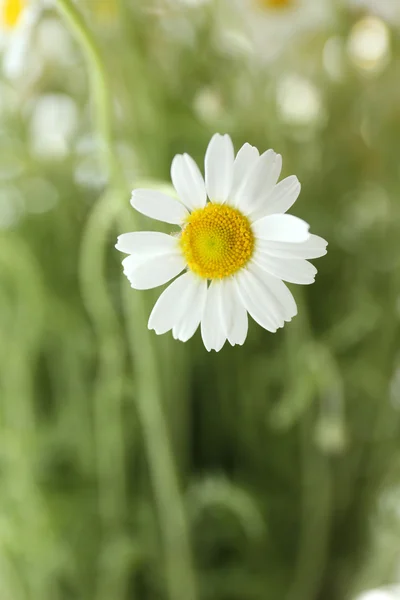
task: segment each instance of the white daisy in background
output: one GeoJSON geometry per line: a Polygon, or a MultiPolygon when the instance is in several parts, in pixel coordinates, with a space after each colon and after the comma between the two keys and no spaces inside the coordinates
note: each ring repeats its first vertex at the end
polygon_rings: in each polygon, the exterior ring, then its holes
{"type": "Polygon", "coordinates": [[[350,0],[350,5],[355,8],[364,9],[370,13],[380,17],[390,23],[396,25],[400,25],[400,0],[350,0]]]}
{"type": "Polygon", "coordinates": [[[205,157],[205,182],[197,165],[188,154],[178,155],[173,159],[171,170],[172,181],[180,201],[159,192],[143,189],[133,190],[131,205],[144,215],[180,227],[180,231],[170,234],[148,231],[126,233],[119,236],[116,248],[130,255],[123,260],[124,272],[134,289],[148,289],[163,285],[184,271],[159,297],[150,316],[148,326],[160,335],[171,330],[175,339],[186,341],[193,336],[200,324],[205,349],[219,351],[227,339],[231,345],[244,344],[248,329],[248,314],[267,331],[274,332],[297,314],[296,302],[283,281],[300,284],[314,283],[316,268],[306,260],[326,255],[327,241],[309,233],[309,225],[297,217],[284,214],[295,202],[300,192],[300,184],[296,176],[290,176],[278,183],[283,159],[271,149],[260,155],[255,147],[245,143],[235,158],[230,136],[215,134],[210,142],[205,157]]]}
{"type": "Polygon", "coordinates": [[[3,60],[2,70],[5,75],[10,78],[15,78],[20,76],[24,69],[28,54],[34,28],[38,20],[41,10],[46,3],[32,0],[0,0],[0,50],[3,60]]]}
{"type": "Polygon", "coordinates": [[[353,64],[365,74],[378,74],[384,70],[391,58],[391,47],[390,32],[386,23],[382,20],[374,16],[365,16],[357,21],[351,29],[347,42],[347,52],[353,64]]]}
{"type": "Polygon", "coordinates": [[[358,596],[356,600],[400,600],[400,586],[390,586],[388,587],[365,591],[358,596]]]}
{"type": "Polygon", "coordinates": [[[79,110],[77,105],[73,98],[65,94],[56,93],[58,94],[43,94],[34,99],[30,107],[30,147],[32,154],[44,160],[62,160],[66,158],[71,151],[71,143],[78,128],[79,116],[79,110]]]}
{"type": "Polygon", "coordinates": [[[273,60],[283,51],[292,47],[290,44],[331,24],[334,17],[333,4],[331,0],[226,0],[228,8],[231,12],[233,2],[239,12],[242,21],[248,29],[256,50],[260,57],[267,61],[273,60]]]}

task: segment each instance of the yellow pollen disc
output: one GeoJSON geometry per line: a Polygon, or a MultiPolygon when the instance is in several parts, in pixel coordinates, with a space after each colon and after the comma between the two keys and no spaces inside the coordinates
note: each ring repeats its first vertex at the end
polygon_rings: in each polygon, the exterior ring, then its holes
{"type": "Polygon", "coordinates": [[[260,8],[273,9],[285,9],[293,6],[296,0],[256,0],[256,4],[258,4],[260,8]]]}
{"type": "Polygon", "coordinates": [[[26,0],[4,0],[2,8],[1,22],[8,28],[12,29],[17,25],[24,8],[26,4],[26,0]]]}
{"type": "Polygon", "coordinates": [[[180,243],[189,268],[195,273],[206,279],[220,279],[233,274],[245,265],[251,258],[254,246],[254,238],[249,221],[239,210],[226,205],[208,203],[204,208],[193,211],[188,218],[180,239],[180,243]]]}

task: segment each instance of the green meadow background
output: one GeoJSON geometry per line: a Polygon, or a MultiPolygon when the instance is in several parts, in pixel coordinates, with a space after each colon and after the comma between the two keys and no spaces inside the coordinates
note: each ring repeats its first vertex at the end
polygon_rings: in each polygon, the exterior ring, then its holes
{"type": "Polygon", "coordinates": [[[400,35],[397,26],[340,5],[335,19],[312,35],[296,37],[274,61],[264,61],[262,48],[250,48],[238,18],[230,30],[215,1],[198,6],[140,1],[59,0],[58,7],[44,11],[34,31],[22,74],[14,81],[2,76],[0,86],[0,600],[355,600],[362,591],[398,583],[400,579],[400,35]],[[129,203],[131,188],[148,186],[169,190],[169,167],[174,154],[188,151],[202,165],[206,145],[214,132],[229,132],[237,150],[246,140],[263,151],[271,147],[283,155],[283,175],[297,174],[303,190],[292,212],[310,223],[313,232],[329,240],[328,255],[315,262],[319,272],[314,286],[291,286],[300,314],[274,336],[252,323],[246,345],[208,354],[198,334],[185,345],[147,330],[147,317],[160,290],[134,292],[122,273],[121,256],[114,248],[117,234],[143,228],[163,228],[135,214],[129,203]]]}

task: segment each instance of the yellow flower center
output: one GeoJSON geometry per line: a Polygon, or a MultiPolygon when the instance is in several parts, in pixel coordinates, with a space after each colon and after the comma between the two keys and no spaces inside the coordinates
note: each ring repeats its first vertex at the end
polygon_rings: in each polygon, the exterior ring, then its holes
{"type": "Polygon", "coordinates": [[[263,9],[285,9],[293,6],[296,0],[256,0],[256,5],[257,3],[259,7],[263,9]]]}
{"type": "Polygon", "coordinates": [[[24,8],[26,4],[26,0],[4,0],[1,9],[1,15],[0,22],[6,27],[10,29],[14,28],[17,25],[24,8]]]}
{"type": "Polygon", "coordinates": [[[205,207],[194,211],[188,218],[180,239],[180,243],[189,268],[195,273],[206,279],[220,279],[233,274],[245,265],[251,258],[254,246],[254,237],[248,219],[238,210],[226,205],[207,203],[205,207]]]}

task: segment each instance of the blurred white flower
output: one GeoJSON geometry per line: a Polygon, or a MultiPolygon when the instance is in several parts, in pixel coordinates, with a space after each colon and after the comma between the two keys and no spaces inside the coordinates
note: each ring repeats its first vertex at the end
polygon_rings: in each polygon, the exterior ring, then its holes
{"type": "Polygon", "coordinates": [[[49,17],[41,20],[37,28],[35,39],[35,51],[39,62],[57,66],[68,66],[74,63],[76,59],[71,37],[67,29],[61,21],[55,17],[49,17]]]}
{"type": "Polygon", "coordinates": [[[332,36],[325,43],[323,51],[323,65],[328,76],[334,81],[338,82],[343,81],[346,67],[344,43],[340,36],[332,36]]]}
{"type": "Polygon", "coordinates": [[[217,47],[223,54],[239,58],[243,56],[253,56],[255,50],[254,45],[247,35],[241,29],[235,28],[224,27],[218,30],[218,35],[215,41],[217,47]]]}
{"type": "Polygon", "coordinates": [[[196,8],[204,6],[216,1],[214,0],[155,0],[151,4],[150,2],[145,6],[144,10],[151,13],[161,15],[165,15],[167,12],[182,8],[196,8]]]}
{"type": "Polygon", "coordinates": [[[242,345],[247,337],[249,313],[256,322],[270,332],[275,332],[298,313],[295,300],[283,281],[300,284],[313,284],[317,270],[307,259],[316,258],[326,254],[327,241],[310,233],[308,224],[293,216],[284,214],[295,202],[300,192],[300,184],[296,176],[288,177],[277,184],[282,165],[282,157],[270,149],[261,155],[255,147],[245,143],[235,158],[230,136],[215,134],[210,142],[205,157],[205,182],[197,165],[188,154],[174,156],[171,168],[172,181],[180,201],[158,191],[142,189],[134,190],[131,201],[133,207],[148,217],[182,227],[181,231],[171,235],[148,231],[126,233],[119,236],[116,248],[129,255],[123,261],[124,271],[134,289],[149,289],[165,284],[185,270],[159,297],[150,316],[148,326],[159,334],[172,330],[174,339],[186,341],[192,337],[200,324],[202,337],[206,349],[220,351],[227,339],[231,345],[242,345]]]}
{"type": "Polygon", "coordinates": [[[272,60],[291,45],[308,34],[314,33],[328,26],[334,17],[333,6],[331,0],[226,0],[227,6],[231,11],[231,2],[239,11],[239,15],[247,28],[255,46],[257,53],[266,61],[272,60]]]}
{"type": "Polygon", "coordinates": [[[39,97],[33,105],[30,124],[30,139],[32,152],[41,158],[50,159],[63,159],[70,151],[70,143],[73,136],[76,131],[78,122],[78,109],[74,100],[69,96],[62,94],[47,94],[39,97]]]}
{"type": "Polygon", "coordinates": [[[179,4],[193,7],[200,6],[210,3],[213,0],[174,0],[175,2],[179,4]]]}
{"type": "Polygon", "coordinates": [[[399,0],[350,0],[351,5],[356,8],[364,9],[371,13],[376,15],[391,23],[400,25],[400,4],[399,0]]]}
{"type": "Polygon", "coordinates": [[[360,594],[355,600],[400,600],[400,586],[391,586],[389,587],[381,588],[379,589],[369,590],[360,594]]]}
{"type": "Polygon", "coordinates": [[[77,140],[74,150],[76,157],[76,166],[74,172],[74,179],[76,183],[82,186],[90,188],[101,188],[107,184],[108,177],[99,158],[99,150],[100,142],[97,136],[90,134],[85,134],[77,140]]]}
{"type": "Polygon", "coordinates": [[[223,111],[223,103],[220,95],[218,91],[209,87],[206,87],[199,90],[194,99],[194,109],[199,118],[203,121],[209,123],[217,121],[220,118],[223,111]]]}
{"type": "Polygon", "coordinates": [[[3,58],[3,71],[6,76],[12,79],[19,77],[23,72],[28,54],[34,28],[37,22],[44,3],[25,0],[0,0],[0,48],[3,58]]]}
{"type": "Polygon", "coordinates": [[[355,66],[365,72],[376,73],[381,72],[388,62],[390,58],[390,39],[388,27],[382,20],[376,17],[369,16],[361,19],[354,25],[350,33],[347,46],[348,53],[355,66]]]}
{"type": "Polygon", "coordinates": [[[319,121],[324,112],[323,108],[321,95],[319,89],[314,85],[312,81],[297,74],[286,74],[279,79],[277,87],[277,100],[278,110],[283,121],[289,124],[302,125],[310,125],[319,121]]]}

